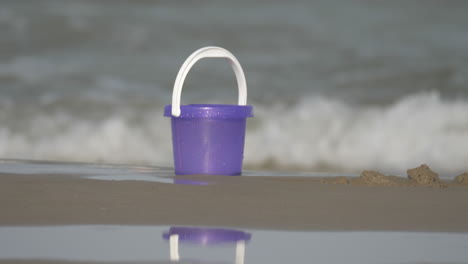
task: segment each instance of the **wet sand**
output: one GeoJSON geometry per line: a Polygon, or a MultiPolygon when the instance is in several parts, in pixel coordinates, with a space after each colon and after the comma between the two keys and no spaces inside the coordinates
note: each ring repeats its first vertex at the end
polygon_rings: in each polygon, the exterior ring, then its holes
{"type": "Polygon", "coordinates": [[[435,185],[420,186],[412,180],[396,178],[398,184],[367,184],[362,176],[358,178],[337,177],[333,178],[297,177],[266,177],[244,176],[240,177],[196,176],[176,177],[179,179],[204,181],[213,184],[202,186],[196,186],[154,182],[93,180],[67,175],[5,174],[0,174],[0,206],[1,210],[0,225],[116,224],[137,225],[190,225],[289,230],[371,230],[468,232],[468,187],[458,182],[439,182],[435,185]]]}

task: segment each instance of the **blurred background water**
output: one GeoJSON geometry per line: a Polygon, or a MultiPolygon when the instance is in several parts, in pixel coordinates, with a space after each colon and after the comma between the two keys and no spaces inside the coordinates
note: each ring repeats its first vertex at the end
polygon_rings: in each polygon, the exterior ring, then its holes
{"type": "MultiPolygon", "coordinates": [[[[173,83],[180,66],[191,52],[206,45],[222,46],[235,54],[244,67],[249,90],[248,103],[254,105],[256,117],[249,120],[245,154],[245,168],[264,169],[358,172],[363,169],[378,169],[387,173],[403,173],[407,168],[426,163],[443,174],[460,173],[468,168],[468,4],[464,1],[212,1],[157,1],[147,0],[107,1],[63,0],[1,0],[0,9],[0,158],[14,158],[163,165],[172,165],[172,155],[169,119],[162,117],[163,106],[170,103],[173,83]]],[[[182,97],[182,103],[237,103],[236,79],[228,64],[218,58],[200,61],[189,74],[182,97]]]]}

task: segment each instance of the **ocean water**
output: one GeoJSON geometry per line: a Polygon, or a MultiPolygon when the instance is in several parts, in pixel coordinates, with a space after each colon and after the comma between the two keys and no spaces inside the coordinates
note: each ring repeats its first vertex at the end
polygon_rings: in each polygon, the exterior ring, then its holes
{"type": "Polygon", "coordinates": [[[465,263],[468,256],[466,249],[468,233],[356,231],[341,232],[333,231],[296,231],[260,230],[252,229],[244,230],[227,228],[150,226],[88,225],[74,225],[60,226],[0,226],[0,261],[7,263],[23,262],[62,263],[76,262],[97,263],[182,263],[186,264],[267,263],[272,264],[290,262],[311,263],[347,263],[351,264],[406,263],[465,263]],[[178,229],[181,234],[176,243],[171,243],[167,236],[171,234],[177,234],[178,229]]]}
{"type": "MultiPolygon", "coordinates": [[[[454,175],[468,170],[468,30],[467,1],[254,1],[156,1],[14,0],[0,3],[0,158],[8,158],[160,165],[172,166],[172,155],[169,119],[162,117],[163,106],[170,103],[173,85],[178,69],[189,54],[200,47],[214,45],[225,47],[236,55],[245,70],[249,92],[248,103],[254,105],[256,117],[249,120],[245,150],[245,167],[249,169],[355,172],[365,169],[378,169],[386,173],[404,174],[406,169],[426,163],[441,174],[454,175]]],[[[199,62],[188,75],[182,96],[182,103],[235,103],[237,94],[234,74],[223,60],[212,59],[199,62]]]]}

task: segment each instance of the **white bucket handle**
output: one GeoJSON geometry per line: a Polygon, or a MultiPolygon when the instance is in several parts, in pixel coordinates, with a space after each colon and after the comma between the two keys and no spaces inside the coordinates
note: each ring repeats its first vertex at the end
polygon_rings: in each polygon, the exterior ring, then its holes
{"type": "Polygon", "coordinates": [[[185,61],[181,67],[176,78],[173,91],[172,102],[172,107],[171,112],[173,117],[179,117],[181,113],[180,106],[180,99],[183,85],[186,77],[189,71],[194,64],[199,60],[203,58],[224,58],[228,59],[231,65],[236,76],[238,87],[238,105],[246,105],[247,101],[247,88],[245,76],[242,68],[240,64],[233,54],[225,49],[218,47],[210,46],[199,49],[191,54],[185,61]]]}

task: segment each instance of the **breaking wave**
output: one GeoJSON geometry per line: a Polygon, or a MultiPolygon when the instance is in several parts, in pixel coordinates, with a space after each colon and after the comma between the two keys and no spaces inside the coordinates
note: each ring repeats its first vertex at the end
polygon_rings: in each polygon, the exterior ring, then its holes
{"type": "MultiPolygon", "coordinates": [[[[437,92],[407,96],[387,106],[375,105],[352,105],[324,97],[311,97],[305,98],[293,105],[274,104],[270,105],[254,104],[255,118],[249,119],[245,150],[245,166],[252,169],[273,169],[314,171],[319,170],[357,172],[363,169],[378,169],[383,172],[403,174],[406,169],[424,163],[443,174],[459,173],[468,169],[468,100],[442,100],[437,92]]],[[[3,104],[0,132],[0,158],[19,158],[49,160],[122,163],[131,164],[172,165],[170,121],[162,116],[162,106],[143,108],[119,106],[118,111],[106,111],[92,118],[68,110],[41,108],[33,109],[35,114],[23,119],[15,114],[21,106],[3,104]]]]}

